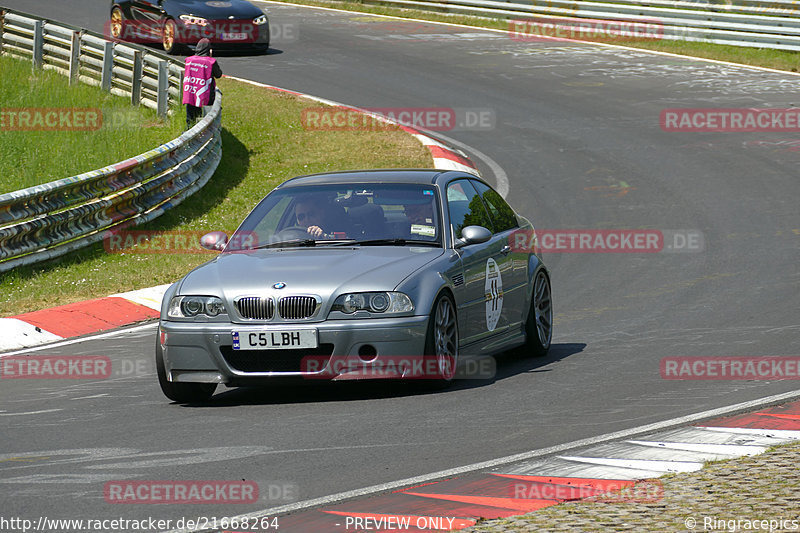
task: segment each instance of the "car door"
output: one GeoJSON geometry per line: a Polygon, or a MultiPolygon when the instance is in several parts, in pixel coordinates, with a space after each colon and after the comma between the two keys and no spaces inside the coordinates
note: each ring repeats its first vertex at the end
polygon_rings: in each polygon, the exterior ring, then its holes
{"type": "MultiPolygon", "coordinates": [[[[506,332],[509,326],[508,310],[504,308],[504,297],[503,286],[504,278],[508,276],[512,265],[506,247],[507,243],[495,234],[487,243],[468,245],[458,249],[464,274],[464,297],[459,306],[459,311],[464,318],[459,322],[463,325],[460,334],[462,346],[480,342],[506,332]]],[[[452,181],[447,188],[446,197],[448,212],[454,239],[460,239],[462,228],[472,225],[484,226],[494,233],[494,228],[482,199],[472,184],[466,179],[452,181]]]]}
{"type": "Polygon", "coordinates": [[[161,13],[162,11],[160,3],[156,0],[133,0],[131,9],[134,17],[141,31],[149,35],[153,38],[157,38],[160,43],[161,27],[161,13]]]}
{"type": "Polygon", "coordinates": [[[519,222],[513,210],[499,194],[486,184],[477,180],[470,180],[483,201],[494,228],[494,237],[505,243],[504,261],[508,264],[503,274],[503,305],[507,311],[506,316],[510,328],[521,328],[523,319],[526,315],[526,308],[528,285],[528,262],[529,254],[521,250],[512,250],[510,246],[515,232],[519,227],[519,222]]]}

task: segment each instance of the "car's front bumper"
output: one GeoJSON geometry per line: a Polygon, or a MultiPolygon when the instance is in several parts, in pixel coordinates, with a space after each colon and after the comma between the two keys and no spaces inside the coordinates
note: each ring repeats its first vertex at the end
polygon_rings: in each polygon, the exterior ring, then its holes
{"type": "Polygon", "coordinates": [[[269,24],[254,25],[247,21],[216,21],[211,25],[203,28],[199,28],[181,23],[179,24],[176,42],[185,46],[194,51],[199,40],[203,38],[210,39],[213,51],[248,49],[267,50],[270,42],[270,31],[269,24]],[[239,39],[228,39],[225,34],[239,34],[239,39]]]}
{"type": "Polygon", "coordinates": [[[225,323],[201,323],[160,321],[158,341],[161,345],[168,380],[180,382],[199,382],[241,384],[273,378],[340,379],[405,378],[406,363],[415,361],[423,354],[428,322],[427,315],[396,318],[337,320],[314,323],[292,324],[272,324],[260,326],[225,323]],[[299,349],[264,350],[233,350],[232,332],[257,329],[268,333],[303,328],[317,329],[319,348],[307,350],[299,349]],[[393,374],[395,368],[399,373],[393,374]]]}

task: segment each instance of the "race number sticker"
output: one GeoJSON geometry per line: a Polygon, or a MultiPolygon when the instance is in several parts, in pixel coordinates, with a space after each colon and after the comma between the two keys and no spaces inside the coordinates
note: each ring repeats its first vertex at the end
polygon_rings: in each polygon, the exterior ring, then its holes
{"type": "Polygon", "coordinates": [[[493,331],[496,327],[502,311],[503,300],[502,279],[499,267],[493,259],[489,258],[486,264],[485,291],[486,323],[488,331],[493,331]]]}

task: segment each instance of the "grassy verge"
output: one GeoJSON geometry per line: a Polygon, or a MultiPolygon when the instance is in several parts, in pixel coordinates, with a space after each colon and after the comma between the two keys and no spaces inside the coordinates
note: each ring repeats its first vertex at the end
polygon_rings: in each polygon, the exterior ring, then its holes
{"type": "MultiPolygon", "coordinates": [[[[753,48],[705,43],[658,40],[615,39],[611,41],[596,40],[598,42],[646,49],[677,54],[796,72],[800,66],[800,52],[753,48]]],[[[494,29],[510,32],[509,19],[492,19],[434,11],[409,9],[380,5],[376,2],[363,3],[332,0],[272,0],[279,2],[294,3],[374,14],[387,15],[418,20],[425,20],[494,29]]],[[[523,20],[525,15],[521,13],[516,19],[523,20]]]]}
{"type": "MultiPolygon", "coordinates": [[[[136,230],[200,232],[215,230],[232,231],[257,202],[276,185],[296,175],[333,170],[402,167],[433,167],[429,152],[415,139],[402,131],[304,131],[301,122],[302,109],[320,104],[223,78],[218,83],[223,92],[223,156],[216,173],[203,189],[166,214],[136,230]]],[[[15,269],[0,275],[0,316],[6,316],[86,299],[175,281],[195,266],[214,256],[202,253],[158,254],[128,253],[106,253],[101,243],[52,261],[15,269]]]]}
{"type": "Polygon", "coordinates": [[[80,84],[70,87],[65,77],[52,71],[33,70],[30,63],[6,56],[0,56],[0,127],[0,194],[49,182],[115,163],[153,148],[180,135],[185,124],[185,115],[176,112],[167,122],[159,120],[155,111],[145,108],[133,108],[127,100],[103,91],[96,87],[80,84]],[[29,113],[30,119],[21,123],[24,128],[34,125],[37,117],[45,117],[36,109],[56,108],[65,121],[51,114],[47,119],[59,130],[51,131],[33,131],[19,128],[19,115],[11,115],[8,111],[16,109],[29,113]],[[87,109],[97,110],[86,115],[63,113],[69,109],[87,109]],[[79,126],[98,128],[91,131],[75,130],[79,126]]]}

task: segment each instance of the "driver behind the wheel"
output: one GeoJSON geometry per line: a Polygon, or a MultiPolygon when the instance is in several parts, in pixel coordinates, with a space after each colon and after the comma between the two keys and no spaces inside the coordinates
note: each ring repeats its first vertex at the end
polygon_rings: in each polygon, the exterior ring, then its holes
{"type": "Polygon", "coordinates": [[[320,238],[324,232],[322,228],[323,222],[323,212],[312,197],[299,199],[295,207],[295,216],[297,221],[297,225],[306,229],[307,233],[314,238],[320,238]]]}
{"type": "Polygon", "coordinates": [[[349,232],[349,225],[346,213],[341,206],[332,205],[325,197],[305,196],[297,200],[295,207],[295,216],[298,226],[306,228],[308,235],[316,239],[325,238],[344,238],[349,232]]]}

